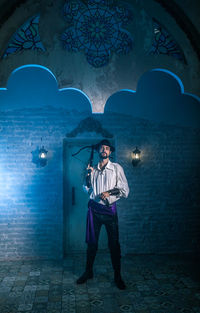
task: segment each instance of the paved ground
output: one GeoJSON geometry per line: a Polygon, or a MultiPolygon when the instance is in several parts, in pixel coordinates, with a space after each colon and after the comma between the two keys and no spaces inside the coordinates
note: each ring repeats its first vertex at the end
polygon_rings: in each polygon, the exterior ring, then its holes
{"type": "Polygon", "coordinates": [[[123,291],[118,290],[115,286],[113,280],[113,273],[109,255],[98,253],[95,263],[95,278],[82,285],[76,285],[75,281],[83,271],[84,267],[85,255],[76,255],[67,258],[61,261],[14,261],[0,262],[0,313],[12,313],[16,312],[31,313],[114,313],[122,312],[143,313],[157,313],[200,312],[200,288],[198,273],[198,263],[184,258],[173,256],[126,256],[122,258],[122,267],[123,277],[127,285],[127,289],[123,291]]]}

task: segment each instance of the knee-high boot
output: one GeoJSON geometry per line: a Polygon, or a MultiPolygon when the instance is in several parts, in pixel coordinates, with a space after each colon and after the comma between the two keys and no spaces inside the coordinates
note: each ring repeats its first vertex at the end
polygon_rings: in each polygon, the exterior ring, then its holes
{"type": "Polygon", "coordinates": [[[89,272],[93,272],[93,266],[95,259],[97,251],[97,245],[95,244],[88,244],[87,253],[86,267],[86,271],[89,272]]]}
{"type": "Polygon", "coordinates": [[[88,279],[93,278],[93,266],[97,250],[97,245],[92,244],[88,244],[87,255],[86,263],[86,267],[85,271],[82,275],[77,281],[77,284],[81,284],[86,282],[88,279]]]}
{"type": "Polygon", "coordinates": [[[113,269],[116,274],[120,274],[121,268],[121,253],[119,244],[115,245],[117,246],[108,247],[110,248],[111,260],[113,269]]]}
{"type": "Polygon", "coordinates": [[[119,243],[117,243],[116,246],[113,246],[113,245],[109,247],[110,249],[112,265],[114,270],[114,279],[116,286],[120,289],[124,289],[127,287],[122,279],[121,274],[121,252],[119,243]]]}

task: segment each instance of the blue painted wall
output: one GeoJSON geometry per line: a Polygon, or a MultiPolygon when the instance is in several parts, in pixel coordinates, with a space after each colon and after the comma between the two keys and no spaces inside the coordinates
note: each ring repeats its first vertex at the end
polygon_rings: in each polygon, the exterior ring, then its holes
{"type": "MultiPolygon", "coordinates": [[[[200,176],[198,170],[200,156],[199,145],[199,100],[193,95],[184,94],[184,89],[180,80],[171,73],[161,70],[149,71],[141,77],[136,91],[120,91],[109,98],[105,108],[105,114],[92,114],[91,103],[87,96],[78,89],[59,89],[54,75],[46,68],[36,65],[29,65],[15,70],[10,77],[6,88],[0,88],[0,259],[31,258],[62,258],[63,251],[63,140],[80,122],[89,117],[99,121],[104,128],[114,135],[116,146],[116,159],[123,165],[130,185],[131,192],[128,200],[122,200],[118,207],[120,220],[120,237],[123,253],[198,253],[199,219],[199,209],[198,187],[200,176]],[[48,152],[48,162],[46,167],[37,166],[33,161],[33,152],[44,145],[48,152]],[[142,150],[142,161],[138,167],[133,168],[131,162],[131,151],[137,146],[142,150]]],[[[88,131],[90,120],[86,120],[76,138],[98,135],[98,129],[88,131]]]]}

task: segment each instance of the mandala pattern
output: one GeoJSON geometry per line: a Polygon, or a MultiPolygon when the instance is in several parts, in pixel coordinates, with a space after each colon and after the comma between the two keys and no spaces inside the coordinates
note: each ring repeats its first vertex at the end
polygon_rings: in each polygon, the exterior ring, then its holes
{"type": "Polygon", "coordinates": [[[87,6],[78,0],[70,0],[65,3],[64,10],[64,15],[67,21],[72,24],[63,34],[61,38],[67,51],[77,51],[84,50],[88,63],[97,68],[108,64],[111,51],[113,51],[118,54],[128,54],[132,48],[133,40],[129,32],[122,28],[132,20],[132,15],[130,10],[121,6],[110,6],[112,1],[89,0],[87,6]]]}
{"type": "Polygon", "coordinates": [[[5,52],[3,56],[3,58],[7,57],[8,55],[19,51],[31,49],[36,51],[36,49],[45,51],[45,50],[40,39],[38,25],[40,16],[38,15],[33,17],[32,17],[25,22],[16,32],[12,37],[5,52]]]}
{"type": "Polygon", "coordinates": [[[150,53],[155,55],[164,54],[171,56],[185,63],[186,63],[186,60],[182,51],[178,45],[172,37],[168,32],[157,20],[153,19],[153,24],[154,40],[151,48],[150,53]]]}

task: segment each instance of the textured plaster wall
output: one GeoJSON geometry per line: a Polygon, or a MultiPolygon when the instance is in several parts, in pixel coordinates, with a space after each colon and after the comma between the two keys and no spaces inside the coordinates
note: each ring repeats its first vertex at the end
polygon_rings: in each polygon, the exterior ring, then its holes
{"type": "MultiPolygon", "coordinates": [[[[108,113],[104,115],[94,116],[114,137],[117,149],[116,154],[116,160],[123,166],[129,182],[130,190],[129,198],[122,200],[118,205],[119,222],[122,253],[191,253],[196,254],[198,250],[199,222],[199,201],[198,196],[199,174],[197,170],[200,156],[198,145],[200,135],[198,130],[155,123],[132,117],[114,113],[108,113]],[[133,168],[131,162],[131,151],[137,145],[142,151],[142,163],[137,167],[133,168]]],[[[31,258],[61,258],[63,254],[63,227],[62,150],[63,138],[78,125],[79,121],[89,116],[85,113],[69,116],[69,111],[53,108],[35,109],[13,110],[9,112],[1,113],[1,140],[0,151],[1,155],[0,202],[0,259],[31,258]],[[33,163],[31,152],[41,145],[40,136],[48,152],[48,163],[46,167],[40,168],[33,163]]],[[[77,138],[86,137],[84,131],[77,138]]]]}
{"type": "Polygon", "coordinates": [[[152,123],[146,120],[138,119],[116,114],[110,112],[105,118],[104,125],[112,132],[116,133],[117,151],[117,158],[124,168],[130,185],[130,194],[128,199],[122,200],[119,206],[119,213],[121,233],[121,240],[124,253],[192,253],[198,253],[199,223],[199,202],[198,189],[200,178],[198,169],[200,152],[198,147],[199,135],[199,130],[172,126],[161,123],[152,123]],[[138,167],[133,168],[131,163],[130,152],[135,146],[140,146],[142,153],[142,161],[138,167]]]}
{"type": "MultiPolygon", "coordinates": [[[[122,253],[184,253],[199,254],[199,223],[200,219],[199,208],[199,188],[200,178],[199,167],[200,153],[199,146],[200,132],[198,127],[178,119],[178,115],[168,123],[159,120],[159,113],[155,119],[147,114],[146,118],[137,116],[139,112],[132,94],[123,104],[124,95],[113,95],[109,100],[104,114],[91,114],[90,102],[84,94],[77,90],[58,90],[55,78],[49,70],[39,67],[24,67],[15,71],[9,79],[6,89],[0,89],[0,259],[33,258],[61,258],[63,254],[63,141],[66,136],[76,136],[72,138],[102,137],[102,132],[98,122],[107,133],[112,135],[116,148],[116,159],[124,168],[130,187],[130,194],[128,198],[120,201],[118,207],[122,253]],[[33,161],[33,154],[43,144],[48,151],[48,164],[44,167],[37,166],[33,161]],[[138,166],[133,168],[131,161],[131,153],[137,145],[142,151],[141,162],[138,166]],[[44,90],[51,90],[51,98],[44,90]]],[[[163,76],[168,79],[167,94],[172,101],[175,113],[180,104],[176,89],[180,87],[180,82],[172,75],[161,71],[151,72],[144,75],[140,82],[139,87],[147,91],[151,82],[153,87],[159,79],[161,89],[163,76]]],[[[139,101],[143,109],[140,113],[149,112],[147,104],[158,103],[162,104],[159,92],[153,89],[153,94],[143,101],[139,101]]],[[[184,105],[192,106],[199,101],[191,95],[181,95],[187,100],[184,105]]],[[[199,114],[199,110],[194,111],[192,115],[199,114]]],[[[135,94],[137,100],[138,90],[135,94]]]]}
{"type": "MultiPolygon", "coordinates": [[[[59,38],[68,25],[62,16],[63,0],[53,1],[49,0],[39,1],[28,0],[16,9],[12,16],[0,27],[0,56],[4,53],[10,37],[29,17],[41,13],[39,29],[42,42],[46,49],[46,52],[24,51],[0,60],[0,88],[6,87],[9,75],[19,66],[29,64],[39,64],[45,66],[55,74],[59,88],[71,87],[80,89],[90,98],[93,112],[103,112],[106,101],[109,98],[105,115],[93,115],[113,136],[116,143],[116,158],[124,167],[130,186],[130,197],[126,200],[122,200],[118,207],[120,222],[120,238],[123,253],[198,253],[199,223],[199,199],[198,195],[199,177],[199,128],[192,125],[187,117],[179,124],[174,117],[165,122],[154,116],[148,105],[149,115],[143,116],[135,115],[125,105],[124,98],[119,98],[125,111],[119,112],[120,106],[111,95],[121,89],[136,90],[139,80],[146,71],[156,68],[164,68],[171,71],[181,79],[186,91],[200,96],[199,85],[199,62],[189,39],[174,19],[161,5],[153,1],[127,1],[133,10],[133,21],[127,28],[134,38],[133,52],[125,56],[118,56],[112,53],[108,66],[97,69],[88,64],[83,52],[71,53],[64,50],[59,38]],[[155,57],[147,54],[153,40],[152,23],[153,17],[161,21],[182,48],[187,61],[185,65],[171,57],[162,55],[155,57]],[[130,153],[137,144],[142,151],[142,161],[138,167],[132,168],[130,153]]],[[[2,93],[0,100],[0,259],[23,258],[60,258],[63,254],[63,193],[62,144],[66,134],[76,128],[80,121],[91,115],[89,99],[72,97],[70,101],[66,101],[66,92],[61,93],[59,100],[52,104],[47,83],[45,89],[42,84],[43,98],[37,100],[36,90],[32,88],[32,98],[36,100],[34,105],[28,101],[29,97],[17,98],[15,93],[10,99],[13,106],[8,107],[2,93]],[[32,161],[32,153],[43,143],[48,151],[48,165],[39,169],[32,161]],[[60,100],[61,105],[57,106],[60,100]]],[[[196,9],[185,0],[185,5],[177,1],[197,26],[196,9]]],[[[29,90],[27,79],[15,88],[23,95],[24,91],[29,90]]],[[[77,138],[90,135],[83,132],[77,138]]],[[[135,100],[131,98],[127,102],[131,105],[135,100]]],[[[173,101],[170,107],[173,113],[173,101]]],[[[95,137],[95,131],[90,134],[95,137]]]]}
{"type": "Polygon", "coordinates": [[[60,36],[67,27],[67,24],[62,15],[62,8],[65,1],[52,1],[48,0],[40,1],[29,1],[17,8],[11,17],[1,26],[0,33],[0,54],[2,55],[12,34],[31,16],[37,13],[41,13],[39,28],[41,39],[46,49],[46,52],[30,51],[24,51],[15,55],[10,55],[6,59],[0,60],[0,86],[5,87],[7,79],[12,71],[17,67],[26,64],[40,64],[49,68],[56,75],[60,88],[69,87],[79,88],[89,96],[93,106],[93,112],[103,112],[104,106],[107,100],[111,94],[121,89],[130,89],[135,90],[139,79],[143,73],[150,69],[161,67],[172,71],[180,77],[185,86],[186,92],[190,92],[199,95],[199,62],[189,40],[173,18],[166,12],[164,8],[154,1],[127,1],[133,12],[133,22],[126,27],[131,33],[134,39],[134,43],[132,52],[125,56],[117,55],[112,53],[109,64],[104,67],[95,69],[90,65],[87,62],[83,51],[75,53],[68,52],[64,50],[60,41],[60,36]],[[152,18],[154,17],[161,21],[182,48],[187,61],[187,66],[175,59],[165,55],[153,56],[147,55],[153,39],[152,18]]]}
{"type": "Polygon", "coordinates": [[[76,118],[68,118],[69,112],[53,109],[49,110],[50,109],[20,110],[16,110],[9,112],[1,113],[1,172],[0,221],[1,225],[0,230],[0,236],[1,240],[0,249],[0,259],[19,258],[62,258],[63,214],[63,193],[62,186],[63,182],[62,161],[62,149],[63,139],[68,131],[82,118],[81,114],[76,118]],[[41,136],[43,139],[43,143],[48,150],[48,165],[43,168],[38,167],[32,161],[32,153],[39,147],[41,147],[41,136]]]}

